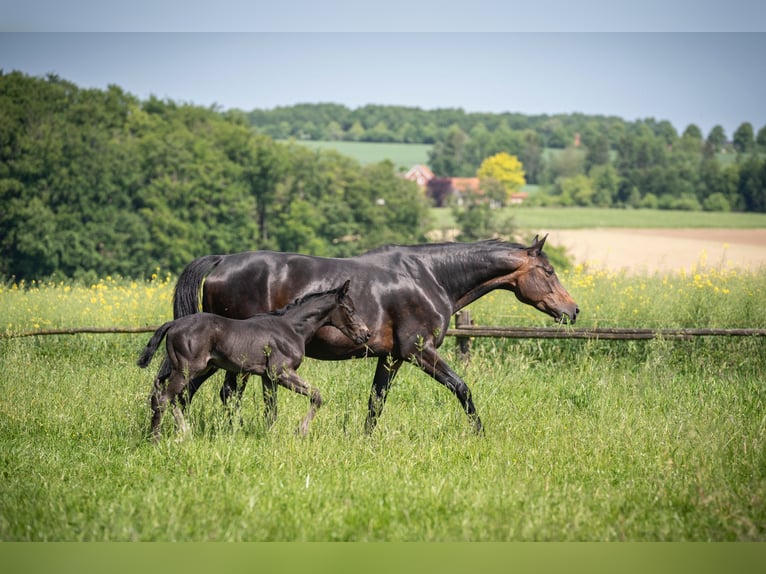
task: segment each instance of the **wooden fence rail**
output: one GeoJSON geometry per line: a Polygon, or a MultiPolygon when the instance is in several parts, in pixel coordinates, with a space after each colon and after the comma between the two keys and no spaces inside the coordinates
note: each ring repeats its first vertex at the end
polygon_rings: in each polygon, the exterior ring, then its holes
{"type": "Polygon", "coordinates": [[[0,333],[0,338],[15,338],[37,336],[62,335],[71,335],[87,333],[106,334],[110,334],[153,333],[160,326],[148,326],[144,327],[80,327],[52,329],[43,329],[34,331],[30,331],[5,333],[0,333]]]}
{"type": "Polygon", "coordinates": [[[486,327],[474,325],[469,311],[464,310],[455,315],[455,328],[448,329],[446,335],[456,337],[460,354],[465,359],[470,355],[470,339],[476,337],[514,338],[563,339],[616,340],[646,340],[658,338],[669,339],[689,339],[700,336],[766,336],[766,329],[750,328],[726,329],[704,328],[675,328],[669,329],[631,328],[574,328],[563,326],[542,328],[530,327],[486,327]]]}
{"type": "Polygon", "coordinates": [[[621,328],[556,328],[494,327],[466,326],[447,330],[447,335],[459,338],[487,337],[506,338],[582,339],[619,340],[642,340],[658,338],[673,339],[690,339],[697,336],[766,336],[766,329],[717,329],[695,328],[663,329],[621,328]]]}
{"type": "MultiPolygon", "coordinates": [[[[446,335],[455,337],[460,341],[476,337],[568,339],[619,340],[642,340],[658,338],[673,339],[689,339],[699,336],[766,336],[766,329],[750,328],[726,329],[698,328],[658,329],[640,328],[571,328],[566,326],[539,328],[541,327],[490,327],[473,325],[468,314],[464,312],[456,316],[456,327],[447,330],[446,335]]],[[[0,333],[0,338],[12,338],[54,335],[70,335],[86,333],[105,334],[120,334],[153,333],[159,326],[147,326],[143,327],[83,327],[48,329],[11,333],[0,333]]]]}

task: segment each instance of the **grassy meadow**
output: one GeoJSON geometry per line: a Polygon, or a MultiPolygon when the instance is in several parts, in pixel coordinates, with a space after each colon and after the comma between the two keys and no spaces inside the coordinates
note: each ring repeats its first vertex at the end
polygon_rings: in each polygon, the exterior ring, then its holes
{"type": "MultiPolygon", "coordinates": [[[[716,228],[739,229],[766,229],[766,214],[758,213],[683,211],[644,209],[570,208],[528,207],[513,206],[502,208],[498,215],[500,219],[511,218],[516,228],[544,233],[552,229],[628,228],[716,228]]],[[[431,208],[430,213],[433,228],[438,230],[451,229],[456,227],[453,211],[449,208],[431,208]]]]}
{"type": "MultiPolygon", "coordinates": [[[[448,339],[441,350],[470,386],[487,432],[475,437],[454,396],[408,364],[401,368],[375,434],[368,438],[362,432],[374,361],[305,362],[300,373],[321,388],[325,402],[305,439],[293,432],[308,407],[307,400],[280,388],[278,422],[269,432],[263,427],[260,384],[250,384],[243,400],[241,426],[230,426],[217,397],[221,376],[211,379],[196,396],[188,414],[192,436],[178,441],[169,415],[164,418],[164,438],[156,446],[147,440],[149,417],[147,397],[158,359],[145,371],[134,363],[149,334],[89,334],[9,338],[14,333],[57,327],[155,325],[168,318],[174,278],[160,275],[143,282],[106,278],[96,284],[40,283],[0,287],[0,472],[0,541],[336,541],[517,541],[538,540],[721,541],[766,540],[766,345],[758,338],[706,338],[689,341],[574,341],[475,339],[468,364],[456,358],[454,341],[448,339]]],[[[702,266],[690,273],[637,277],[572,268],[559,276],[582,309],[582,327],[754,327],[766,325],[766,270],[719,270],[702,266]]],[[[487,325],[551,325],[547,318],[504,292],[492,292],[471,306],[476,322],[487,325]]]]}
{"type": "Polygon", "coordinates": [[[431,144],[416,144],[337,141],[321,141],[301,140],[295,142],[311,148],[323,150],[332,149],[344,155],[354,158],[362,164],[374,163],[389,159],[399,170],[406,170],[417,164],[426,164],[428,160],[428,155],[432,146],[431,144]]]}

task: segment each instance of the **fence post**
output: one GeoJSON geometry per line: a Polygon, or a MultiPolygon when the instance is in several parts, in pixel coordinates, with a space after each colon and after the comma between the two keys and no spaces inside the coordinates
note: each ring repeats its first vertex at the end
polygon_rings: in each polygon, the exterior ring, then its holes
{"type": "MultiPolygon", "coordinates": [[[[455,336],[458,344],[458,355],[460,359],[467,362],[470,358],[470,337],[466,336],[455,336]]],[[[455,325],[456,329],[460,329],[460,328],[473,325],[473,320],[469,310],[460,310],[455,315],[455,325]]]]}

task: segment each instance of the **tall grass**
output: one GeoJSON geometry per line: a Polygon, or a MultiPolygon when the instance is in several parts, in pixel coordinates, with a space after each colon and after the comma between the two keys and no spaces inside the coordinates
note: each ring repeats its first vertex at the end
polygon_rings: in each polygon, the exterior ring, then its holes
{"type": "MultiPolygon", "coordinates": [[[[263,426],[260,384],[251,382],[242,405],[242,425],[231,426],[217,399],[218,376],[204,385],[188,412],[193,436],[178,441],[170,417],[164,417],[164,439],[156,446],[147,440],[149,417],[147,399],[153,373],[136,368],[135,358],[149,335],[81,335],[0,339],[0,540],[766,540],[766,349],[762,339],[744,338],[644,342],[475,340],[471,362],[461,364],[450,340],[443,347],[444,355],[469,384],[487,432],[476,437],[453,395],[410,365],[401,368],[375,434],[367,438],[362,431],[374,363],[370,361],[323,362],[307,360],[300,372],[322,390],[325,401],[307,438],[293,432],[308,408],[306,399],[280,389],[278,422],[269,432],[263,426]]],[[[715,271],[703,267],[688,275],[629,277],[574,268],[560,277],[582,308],[583,326],[683,326],[750,327],[765,325],[764,271],[715,271]]],[[[0,323],[7,331],[26,330],[30,325],[71,326],[90,324],[97,315],[101,324],[156,324],[169,317],[172,281],[126,282],[117,279],[90,286],[47,284],[0,290],[0,323]],[[135,310],[127,302],[145,297],[146,289],[155,289],[160,301],[135,310]]],[[[472,306],[475,318],[482,324],[546,324],[547,319],[504,293],[491,293],[472,306]]]]}

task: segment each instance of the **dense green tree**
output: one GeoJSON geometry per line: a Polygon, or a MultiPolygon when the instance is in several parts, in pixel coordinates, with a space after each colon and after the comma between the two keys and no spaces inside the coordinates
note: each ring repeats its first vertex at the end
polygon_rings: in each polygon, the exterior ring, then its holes
{"type": "Polygon", "coordinates": [[[732,142],[735,150],[740,153],[749,153],[755,150],[755,138],[752,124],[749,122],[744,122],[734,131],[732,142]]]}
{"type": "Polygon", "coordinates": [[[751,155],[740,165],[738,191],[741,197],[746,211],[762,212],[766,212],[766,158],[760,158],[755,155],[751,155]]]}
{"type": "Polygon", "coordinates": [[[618,202],[628,205],[634,205],[644,194],[651,193],[658,196],[662,194],[664,186],[662,180],[666,163],[666,153],[667,147],[663,141],[655,137],[647,126],[640,126],[634,132],[625,135],[618,141],[615,165],[620,176],[620,187],[617,198],[618,202]]]}
{"type": "Polygon", "coordinates": [[[468,137],[459,126],[455,125],[451,127],[444,141],[436,143],[429,154],[429,164],[433,172],[440,176],[447,176],[454,177],[461,176],[465,177],[472,176],[476,168],[467,161],[466,154],[466,145],[468,141],[468,137]]]}
{"type": "Polygon", "coordinates": [[[590,142],[587,147],[584,166],[586,171],[590,171],[592,167],[596,166],[605,165],[610,163],[610,144],[607,136],[603,134],[589,138],[590,142]]]}
{"type": "Polygon", "coordinates": [[[619,191],[620,183],[620,179],[616,169],[611,163],[602,165],[594,165],[587,174],[591,179],[594,192],[592,199],[593,205],[600,207],[608,207],[612,205],[616,199],[619,191]]]}
{"type": "Polygon", "coordinates": [[[766,153],[766,124],[758,130],[756,137],[756,142],[758,149],[761,153],[766,153]]]}
{"type": "MultiPolygon", "coordinates": [[[[158,267],[176,272],[197,255],[267,248],[331,255],[351,255],[385,241],[412,242],[422,241],[427,211],[416,185],[398,176],[390,162],[366,166],[334,152],[317,152],[296,144],[283,145],[254,132],[246,115],[197,107],[151,97],[143,102],[113,86],[105,90],[84,90],[57,77],[32,78],[19,73],[0,74],[0,244],[0,277],[41,278],[52,275],[94,277],[117,273],[128,276],[148,276],[158,267]]],[[[326,115],[342,126],[337,108],[329,107],[326,115]]],[[[306,114],[301,125],[327,126],[306,114]]]]}
{"type": "Polygon", "coordinates": [[[459,241],[473,241],[492,238],[498,233],[507,236],[513,233],[514,227],[512,218],[502,218],[500,210],[494,209],[486,196],[479,194],[467,193],[464,198],[462,205],[453,206],[453,214],[460,230],[459,241]]]}
{"type": "Polygon", "coordinates": [[[698,126],[694,124],[689,124],[685,129],[682,135],[682,137],[695,139],[700,141],[703,139],[702,132],[698,126]]]}
{"type": "Polygon", "coordinates": [[[522,132],[523,138],[523,148],[520,152],[519,157],[525,168],[527,183],[532,184],[538,184],[544,166],[543,151],[537,133],[532,130],[527,129],[522,132]]]}
{"type": "Polygon", "coordinates": [[[708,136],[707,141],[713,148],[715,152],[721,151],[726,143],[726,135],[723,127],[719,125],[715,125],[711,130],[708,136]]]}
{"type": "Polygon", "coordinates": [[[556,186],[559,190],[559,196],[561,205],[570,206],[568,205],[586,206],[592,206],[595,193],[592,180],[587,176],[583,174],[578,174],[572,176],[559,178],[556,183],[556,186]]]}
{"type": "Polygon", "coordinates": [[[554,182],[558,179],[572,177],[579,174],[584,174],[585,156],[583,150],[570,146],[562,150],[557,150],[549,156],[545,178],[550,182],[554,182]]]}

